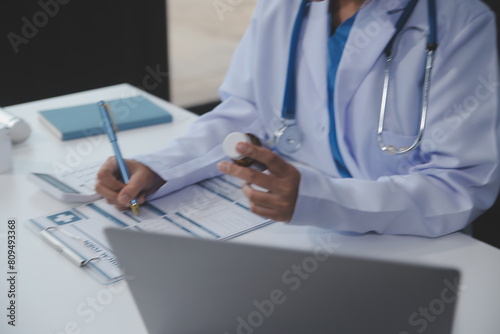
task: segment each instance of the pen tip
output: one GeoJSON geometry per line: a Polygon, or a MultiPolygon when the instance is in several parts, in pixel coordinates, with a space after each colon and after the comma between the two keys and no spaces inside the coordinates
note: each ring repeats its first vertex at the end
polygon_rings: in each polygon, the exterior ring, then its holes
{"type": "Polygon", "coordinates": [[[137,216],[141,215],[140,214],[140,207],[138,203],[132,203],[130,209],[131,207],[132,212],[137,216]]]}

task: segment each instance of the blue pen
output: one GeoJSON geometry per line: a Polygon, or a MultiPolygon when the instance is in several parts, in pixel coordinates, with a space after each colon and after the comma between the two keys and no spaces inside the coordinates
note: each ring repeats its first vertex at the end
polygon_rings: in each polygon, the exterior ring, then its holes
{"type": "MultiPolygon", "coordinates": [[[[124,183],[129,183],[129,173],[126,165],[121,154],[118,144],[116,134],[116,126],[112,120],[112,116],[110,108],[108,104],[104,101],[101,101],[97,104],[99,109],[104,123],[104,127],[107,133],[114,150],[116,158],[117,163],[119,167],[124,183]]],[[[140,215],[140,208],[138,203],[135,198],[130,201],[130,207],[132,211],[135,215],[140,215]]]]}

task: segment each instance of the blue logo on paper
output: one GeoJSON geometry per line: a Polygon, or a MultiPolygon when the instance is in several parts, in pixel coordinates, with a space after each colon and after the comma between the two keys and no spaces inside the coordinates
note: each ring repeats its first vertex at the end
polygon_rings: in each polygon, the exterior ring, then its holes
{"type": "Polygon", "coordinates": [[[46,217],[50,220],[58,225],[63,225],[75,222],[81,220],[81,218],[77,216],[70,211],[66,211],[54,215],[48,216],[46,217]]]}

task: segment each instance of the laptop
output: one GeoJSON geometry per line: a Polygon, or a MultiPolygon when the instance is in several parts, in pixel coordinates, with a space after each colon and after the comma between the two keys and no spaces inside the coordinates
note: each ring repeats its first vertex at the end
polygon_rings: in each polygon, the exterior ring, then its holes
{"type": "Polygon", "coordinates": [[[454,269],[386,261],[331,254],[323,251],[307,252],[237,243],[113,229],[107,229],[106,233],[113,250],[124,270],[128,284],[143,320],[150,334],[254,334],[301,334],[344,333],[348,334],[379,333],[407,334],[411,333],[442,334],[451,333],[459,281],[459,272],[454,269]]]}

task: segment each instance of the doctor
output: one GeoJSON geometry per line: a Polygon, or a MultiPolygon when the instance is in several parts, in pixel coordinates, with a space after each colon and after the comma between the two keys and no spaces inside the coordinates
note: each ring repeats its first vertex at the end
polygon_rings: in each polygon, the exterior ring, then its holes
{"type": "Polygon", "coordinates": [[[462,229],[494,202],[500,185],[498,65],[494,14],[479,0],[437,0],[435,21],[429,14],[431,0],[343,0],[315,1],[303,6],[302,0],[267,0],[259,2],[250,25],[235,54],[227,76],[220,90],[223,102],[211,112],[200,117],[185,136],[172,142],[161,151],[145,154],[127,161],[132,176],[127,186],[117,179],[118,172],[114,159],[109,159],[100,169],[96,188],[109,202],[124,210],[135,196],[143,203],[148,195],[161,196],[192,183],[223,173],[234,175],[244,180],[242,190],[251,202],[251,210],[260,215],[292,224],[308,224],[336,230],[429,236],[440,236],[462,229]],[[227,162],[221,146],[226,135],[235,131],[248,132],[272,143],[286,124],[296,126],[302,136],[296,148],[280,153],[242,143],[237,147],[242,154],[254,158],[268,166],[268,174],[227,162]],[[428,36],[437,31],[437,43],[429,77],[426,81],[428,36]],[[289,86],[290,60],[294,56],[291,94],[284,86],[289,86]],[[265,192],[252,188],[254,184],[269,190],[265,192]],[[291,40],[297,26],[296,47],[291,40]],[[406,22],[400,27],[404,13],[409,12],[406,22]],[[424,86],[430,82],[428,97],[424,86]],[[412,1],[415,9],[407,10],[412,1]],[[392,58],[389,73],[387,65],[392,58]]]}

